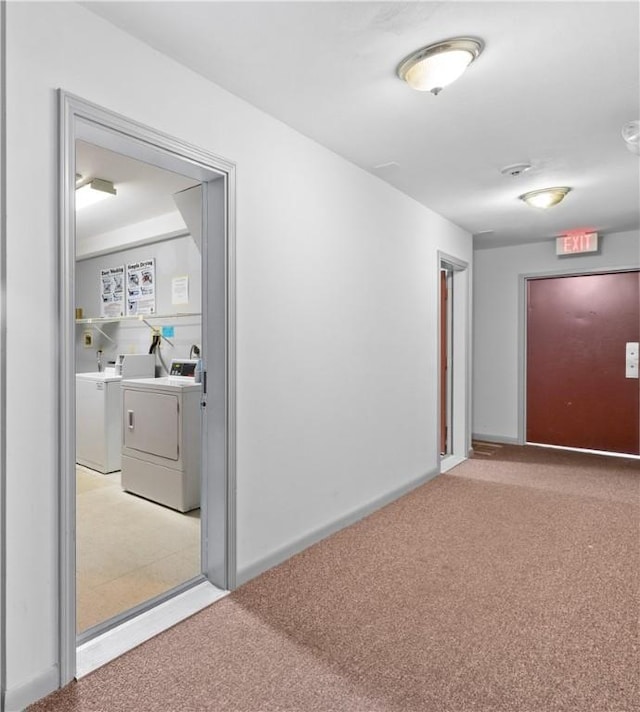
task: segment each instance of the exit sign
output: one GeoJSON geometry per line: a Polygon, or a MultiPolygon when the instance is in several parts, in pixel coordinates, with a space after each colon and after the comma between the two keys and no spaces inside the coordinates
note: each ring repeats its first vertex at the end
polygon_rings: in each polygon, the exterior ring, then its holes
{"type": "Polygon", "coordinates": [[[582,232],[580,233],[573,233],[560,237],[556,237],[556,255],[569,255],[598,252],[598,236],[597,232],[582,232]]]}

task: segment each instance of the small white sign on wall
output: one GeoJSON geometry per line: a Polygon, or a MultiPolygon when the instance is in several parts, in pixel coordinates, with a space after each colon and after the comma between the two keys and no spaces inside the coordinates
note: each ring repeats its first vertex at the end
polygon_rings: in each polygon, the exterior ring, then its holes
{"type": "Polygon", "coordinates": [[[185,276],[174,277],[172,280],[172,305],[183,305],[189,303],[189,278],[186,274],[185,276]]]}

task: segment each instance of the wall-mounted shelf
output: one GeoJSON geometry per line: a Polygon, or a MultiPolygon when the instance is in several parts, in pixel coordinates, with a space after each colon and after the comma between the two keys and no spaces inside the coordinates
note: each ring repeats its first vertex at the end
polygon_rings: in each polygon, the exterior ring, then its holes
{"type": "Polygon", "coordinates": [[[76,324],[92,324],[90,325],[113,323],[118,322],[137,321],[141,321],[145,322],[146,320],[172,318],[185,317],[201,316],[201,313],[193,313],[179,312],[181,313],[161,314],[145,314],[115,317],[99,317],[76,319],[76,324]]]}
{"type": "MultiPolygon", "coordinates": [[[[112,343],[117,344],[112,338],[101,329],[101,325],[123,322],[133,322],[138,321],[143,323],[153,331],[157,329],[149,323],[150,320],[159,319],[176,319],[174,318],[201,316],[201,313],[194,313],[179,312],[181,313],[163,314],[145,314],[116,317],[99,317],[76,319],[76,324],[87,325],[95,329],[112,343]]],[[[173,342],[160,334],[161,338],[173,347],[173,342]]]]}

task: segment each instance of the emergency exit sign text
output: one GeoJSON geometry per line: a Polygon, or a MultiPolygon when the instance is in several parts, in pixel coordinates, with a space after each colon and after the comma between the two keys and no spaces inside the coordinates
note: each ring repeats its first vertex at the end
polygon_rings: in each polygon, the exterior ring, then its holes
{"type": "Polygon", "coordinates": [[[573,233],[556,238],[556,255],[572,255],[576,254],[598,252],[598,234],[595,232],[582,232],[580,233],[573,233]]]}

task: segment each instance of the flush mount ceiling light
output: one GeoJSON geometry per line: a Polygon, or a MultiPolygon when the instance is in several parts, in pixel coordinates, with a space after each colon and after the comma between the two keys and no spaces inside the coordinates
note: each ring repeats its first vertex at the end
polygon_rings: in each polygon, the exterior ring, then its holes
{"type": "Polygon", "coordinates": [[[116,196],[117,192],[112,182],[104,179],[95,178],[83,181],[76,185],[75,198],[75,205],[76,211],[112,196],[116,196]]]}
{"type": "Polygon", "coordinates": [[[621,132],[628,149],[635,154],[640,155],[640,120],[634,120],[626,123],[622,128],[621,132]]]}
{"type": "Polygon", "coordinates": [[[397,75],[414,89],[421,91],[428,91],[436,95],[446,86],[450,84],[462,75],[467,68],[482,52],[484,45],[480,40],[465,37],[452,39],[429,45],[413,53],[403,60],[397,69],[397,75]]]}
{"type": "Polygon", "coordinates": [[[545,209],[554,206],[561,202],[571,189],[568,187],[554,187],[531,191],[518,197],[529,205],[533,207],[545,209]]]}

